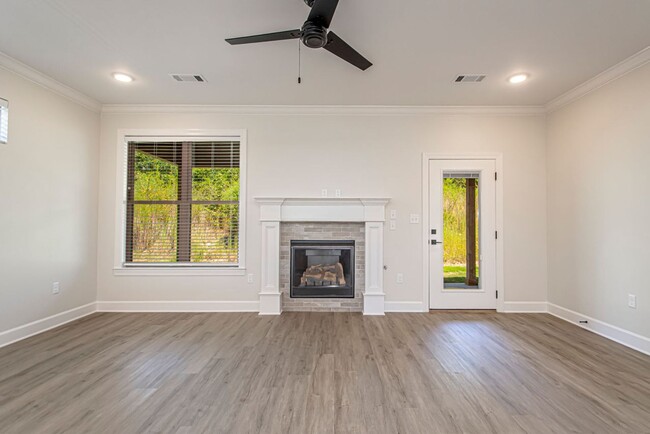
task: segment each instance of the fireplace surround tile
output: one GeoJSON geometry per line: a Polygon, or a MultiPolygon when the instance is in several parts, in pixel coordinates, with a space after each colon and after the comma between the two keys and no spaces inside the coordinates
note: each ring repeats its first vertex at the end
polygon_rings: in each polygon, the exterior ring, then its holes
{"type": "Polygon", "coordinates": [[[287,311],[315,311],[338,312],[361,312],[363,308],[362,294],[364,290],[365,277],[364,273],[365,265],[365,223],[343,223],[321,222],[306,223],[294,222],[283,222],[280,226],[280,290],[282,294],[282,310],[287,311]],[[321,299],[297,298],[290,298],[290,245],[292,240],[355,240],[355,298],[325,298],[321,299]]]}

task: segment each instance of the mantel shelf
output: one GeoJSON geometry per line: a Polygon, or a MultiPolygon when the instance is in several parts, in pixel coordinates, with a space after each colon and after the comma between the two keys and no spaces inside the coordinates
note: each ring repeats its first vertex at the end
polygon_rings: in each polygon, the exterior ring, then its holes
{"type": "Polygon", "coordinates": [[[311,222],[385,222],[385,207],[390,200],[389,198],[356,197],[329,198],[317,197],[255,197],[254,199],[260,206],[260,221],[311,222]]]}
{"type": "Polygon", "coordinates": [[[328,197],[254,197],[254,200],[259,203],[271,203],[310,202],[343,203],[352,201],[357,202],[379,202],[388,203],[391,198],[379,197],[338,197],[334,198],[328,197]]]}

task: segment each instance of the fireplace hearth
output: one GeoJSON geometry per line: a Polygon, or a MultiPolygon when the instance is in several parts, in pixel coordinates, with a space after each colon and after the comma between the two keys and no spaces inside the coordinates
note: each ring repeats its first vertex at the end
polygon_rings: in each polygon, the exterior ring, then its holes
{"type": "Polygon", "coordinates": [[[354,298],[355,252],[355,240],[334,241],[330,240],[291,240],[290,269],[290,298],[354,298]]]}

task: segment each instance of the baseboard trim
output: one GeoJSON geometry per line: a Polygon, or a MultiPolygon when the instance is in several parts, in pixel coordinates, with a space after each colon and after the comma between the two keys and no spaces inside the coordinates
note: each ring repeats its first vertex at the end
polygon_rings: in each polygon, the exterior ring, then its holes
{"type": "Polygon", "coordinates": [[[584,329],[592,332],[647,355],[650,355],[650,339],[641,335],[632,332],[585,315],[548,302],[548,313],[556,317],[579,326],[584,329]],[[579,324],[580,320],[587,320],[588,324],[579,324]]]}
{"type": "Polygon", "coordinates": [[[96,303],[92,302],[45,318],[28,323],[0,333],[0,348],[55,328],[76,320],[96,312],[96,303]]]}
{"type": "Polygon", "coordinates": [[[97,311],[102,312],[259,312],[260,305],[258,301],[97,301],[97,311]]]}
{"type": "Polygon", "coordinates": [[[507,313],[545,313],[548,311],[547,302],[503,302],[503,310],[500,312],[507,313]]]}
{"type": "Polygon", "coordinates": [[[424,303],[420,302],[385,302],[385,312],[394,312],[392,313],[400,312],[409,313],[407,312],[416,313],[428,312],[428,308],[425,307],[424,303]]]}

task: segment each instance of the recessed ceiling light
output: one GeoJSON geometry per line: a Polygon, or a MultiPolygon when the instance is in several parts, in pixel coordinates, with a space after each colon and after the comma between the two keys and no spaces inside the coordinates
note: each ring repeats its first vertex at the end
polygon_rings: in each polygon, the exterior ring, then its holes
{"type": "Polygon", "coordinates": [[[517,84],[521,83],[525,81],[529,78],[529,75],[524,73],[520,73],[512,76],[507,80],[512,84],[517,84]]]}
{"type": "Polygon", "coordinates": [[[133,81],[135,79],[129,75],[122,73],[117,73],[117,72],[112,74],[113,78],[118,81],[128,83],[133,81]]]}

